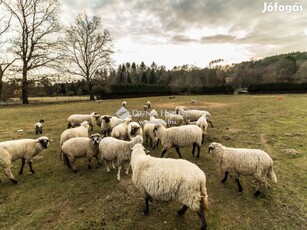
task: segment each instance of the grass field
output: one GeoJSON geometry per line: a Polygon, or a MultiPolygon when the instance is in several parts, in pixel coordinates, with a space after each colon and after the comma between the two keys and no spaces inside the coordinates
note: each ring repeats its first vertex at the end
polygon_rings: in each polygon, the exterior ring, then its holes
{"type": "MultiPolygon", "coordinates": [[[[181,149],[183,157],[196,164],[206,173],[210,208],[205,214],[209,229],[307,229],[307,155],[307,95],[282,95],[264,96],[234,95],[232,96],[179,96],[172,100],[165,97],[126,99],[129,109],[142,109],[145,102],[149,99],[155,109],[172,109],[177,105],[185,105],[191,108],[202,108],[211,112],[214,129],[209,127],[206,142],[202,147],[200,159],[192,157],[191,148],[181,149]],[[213,141],[217,141],[227,146],[265,149],[274,160],[274,170],[278,179],[278,184],[270,183],[264,197],[256,198],[251,197],[256,185],[252,177],[241,177],[241,183],[244,190],[242,195],[238,194],[236,185],[233,179],[228,180],[226,184],[219,183],[224,176],[207,152],[208,146],[213,141]],[[285,149],[295,149],[302,156],[293,156],[285,153],[285,149]],[[199,103],[192,105],[190,99],[197,99],[199,103]]],[[[199,229],[200,225],[197,214],[188,210],[183,218],[177,217],[176,212],[182,205],[178,203],[154,201],[150,206],[150,215],[145,217],[142,213],[144,202],[140,194],[135,188],[131,180],[131,174],[127,175],[123,173],[121,182],[116,181],[116,171],[106,172],[105,167],[88,170],[86,161],[80,159],[76,165],[80,172],[73,174],[59,159],[59,135],[65,130],[67,117],[74,113],[89,113],[95,111],[101,114],[113,114],[119,109],[122,100],[107,100],[100,103],[92,102],[76,102],[61,104],[8,106],[0,108],[0,141],[23,138],[35,138],[33,126],[40,118],[44,118],[44,135],[55,140],[46,151],[40,154],[43,158],[32,163],[36,173],[31,176],[27,165],[23,175],[19,176],[20,160],[13,163],[12,172],[21,184],[14,186],[1,172],[0,195],[0,229],[199,229]],[[17,132],[20,128],[24,132],[17,132]]],[[[179,158],[173,149],[166,153],[165,157],[179,158]]],[[[149,154],[159,157],[161,152],[161,146],[149,154]]],[[[97,125],[93,132],[99,132],[97,125]]],[[[151,150],[148,144],[144,145],[151,150]]]]}

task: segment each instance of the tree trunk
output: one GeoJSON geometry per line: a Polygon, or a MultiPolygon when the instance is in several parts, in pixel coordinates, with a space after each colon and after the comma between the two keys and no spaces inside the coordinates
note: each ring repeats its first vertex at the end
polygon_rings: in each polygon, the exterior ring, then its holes
{"type": "Polygon", "coordinates": [[[0,102],[2,99],[2,92],[3,82],[2,81],[4,73],[0,64],[0,102]]]}
{"type": "Polygon", "coordinates": [[[22,87],[22,100],[23,104],[29,104],[28,97],[28,86],[27,75],[27,71],[25,70],[23,70],[23,74],[22,87]]]}
{"type": "Polygon", "coordinates": [[[90,82],[89,81],[88,85],[90,97],[90,101],[93,101],[94,100],[93,87],[92,83],[90,82]]]}

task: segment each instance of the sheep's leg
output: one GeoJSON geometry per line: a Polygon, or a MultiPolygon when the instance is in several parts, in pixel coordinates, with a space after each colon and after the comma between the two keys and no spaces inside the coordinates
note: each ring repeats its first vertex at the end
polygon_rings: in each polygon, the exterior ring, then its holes
{"type": "Polygon", "coordinates": [[[148,139],[148,135],[146,135],[146,139],[145,141],[147,144],[148,139]]]}
{"type": "Polygon", "coordinates": [[[22,158],[22,162],[21,167],[19,173],[20,176],[23,172],[23,170],[25,163],[25,158],[22,158]]]}
{"type": "Polygon", "coordinates": [[[145,196],[145,203],[146,207],[143,213],[146,215],[150,214],[149,213],[149,201],[153,202],[152,201],[152,199],[149,194],[146,193],[145,196]]]}
{"type": "Polygon", "coordinates": [[[27,162],[29,166],[30,170],[30,171],[33,175],[35,172],[33,169],[32,165],[32,161],[30,160],[27,161],[27,162]]]}
{"type": "Polygon", "coordinates": [[[202,134],[202,143],[201,141],[202,145],[204,143],[205,135],[206,134],[202,134]]]}
{"type": "Polygon", "coordinates": [[[112,166],[114,170],[116,168],[114,164],[114,161],[112,159],[112,166]]]}
{"type": "Polygon", "coordinates": [[[164,147],[162,151],[161,157],[162,159],[165,153],[166,153],[168,149],[164,147]]]}
{"type": "Polygon", "coordinates": [[[235,180],[237,184],[239,189],[239,193],[242,193],[243,191],[242,187],[240,183],[239,178],[235,178],[235,180]]]}
{"type": "Polygon", "coordinates": [[[197,144],[196,143],[197,151],[198,151],[197,158],[199,158],[200,154],[200,146],[197,144]]]}
{"type": "Polygon", "coordinates": [[[177,146],[175,146],[176,151],[178,154],[181,159],[182,157],[180,153],[179,148],[178,146],[177,146]]]}
{"type": "Polygon", "coordinates": [[[154,147],[158,147],[159,143],[160,143],[160,139],[158,139],[156,143],[156,146],[154,147]]]}
{"type": "Polygon", "coordinates": [[[97,161],[98,167],[102,167],[102,164],[99,159],[97,155],[95,157],[97,161]]]}
{"type": "Polygon", "coordinates": [[[188,207],[185,205],[184,204],[180,210],[178,210],[177,214],[180,216],[185,215],[183,214],[187,211],[188,207]]]}
{"type": "Polygon", "coordinates": [[[128,175],[129,173],[130,167],[130,163],[127,168],[125,173],[128,175]]]}
{"type": "Polygon", "coordinates": [[[118,169],[117,180],[119,180],[120,182],[121,176],[120,178],[120,173],[122,166],[123,165],[118,165],[118,169]]]}
{"type": "MultiPolygon", "coordinates": [[[[110,168],[109,168],[107,160],[103,160],[105,161],[106,168],[108,173],[109,171],[110,173],[110,168]]],[[[112,161],[112,163],[113,163],[113,162],[112,161]]]]}
{"type": "Polygon", "coordinates": [[[13,184],[17,184],[20,183],[16,180],[11,172],[11,170],[8,166],[8,168],[4,168],[3,170],[4,174],[8,177],[13,184]]]}
{"type": "Polygon", "coordinates": [[[92,169],[92,165],[91,162],[92,158],[90,157],[88,157],[88,169],[92,169]]]}
{"type": "Polygon", "coordinates": [[[69,158],[69,163],[70,161],[71,168],[74,173],[78,172],[77,167],[76,169],[75,164],[76,158],[69,158]]]}
{"type": "Polygon", "coordinates": [[[227,176],[228,178],[229,172],[227,171],[225,171],[225,173],[224,177],[221,181],[221,183],[225,183],[227,180],[227,176]]]}
{"type": "Polygon", "coordinates": [[[195,149],[197,144],[194,142],[193,145],[192,153],[194,157],[195,151],[195,149]]]}
{"type": "Polygon", "coordinates": [[[207,226],[207,224],[205,218],[205,214],[203,204],[201,204],[200,207],[199,211],[197,211],[198,216],[201,222],[201,230],[206,230],[207,226]]]}
{"type": "Polygon", "coordinates": [[[210,124],[213,129],[213,125],[211,121],[207,121],[209,124],[210,122],[210,124]]]}

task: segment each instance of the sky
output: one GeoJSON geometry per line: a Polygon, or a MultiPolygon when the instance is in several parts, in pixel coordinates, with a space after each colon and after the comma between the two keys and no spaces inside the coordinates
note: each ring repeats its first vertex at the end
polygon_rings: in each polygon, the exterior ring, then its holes
{"type": "Polygon", "coordinates": [[[237,63],[283,53],[307,50],[307,1],[301,0],[280,0],[274,1],[252,0],[118,0],[60,0],[61,6],[60,20],[65,26],[73,23],[77,14],[85,12],[90,16],[97,15],[101,17],[104,28],[109,30],[113,39],[114,49],[113,59],[116,65],[127,62],[134,62],[138,64],[143,60],[147,66],[154,62],[158,65],[164,65],[169,68],[186,64],[195,65],[199,67],[206,67],[210,61],[217,59],[224,59],[223,64],[237,63]],[[270,11],[263,12],[265,5],[270,6],[270,11]]]}

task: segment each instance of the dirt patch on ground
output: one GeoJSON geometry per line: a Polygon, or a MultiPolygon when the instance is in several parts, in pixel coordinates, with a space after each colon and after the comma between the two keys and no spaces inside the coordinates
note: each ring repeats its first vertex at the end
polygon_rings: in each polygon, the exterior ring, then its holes
{"type": "Polygon", "coordinates": [[[184,106],[188,108],[189,109],[202,109],[215,108],[226,107],[227,105],[223,103],[203,102],[197,102],[193,104],[194,103],[188,102],[175,102],[171,103],[172,102],[168,103],[161,103],[157,105],[159,108],[164,109],[175,109],[176,106],[184,106]]]}

